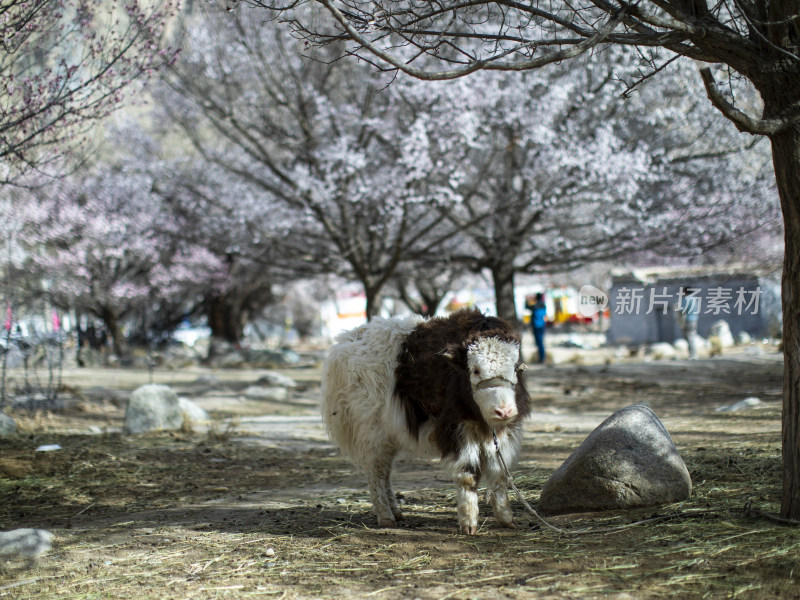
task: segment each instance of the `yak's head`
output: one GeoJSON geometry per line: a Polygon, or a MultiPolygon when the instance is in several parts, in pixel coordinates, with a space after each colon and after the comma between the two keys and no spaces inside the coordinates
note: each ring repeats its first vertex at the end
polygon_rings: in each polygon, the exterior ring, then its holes
{"type": "Polygon", "coordinates": [[[480,336],[466,344],[466,365],[473,398],[487,424],[492,427],[502,426],[518,416],[515,389],[518,379],[518,371],[524,370],[524,365],[520,364],[520,344],[514,341],[506,341],[494,336],[480,336]]]}

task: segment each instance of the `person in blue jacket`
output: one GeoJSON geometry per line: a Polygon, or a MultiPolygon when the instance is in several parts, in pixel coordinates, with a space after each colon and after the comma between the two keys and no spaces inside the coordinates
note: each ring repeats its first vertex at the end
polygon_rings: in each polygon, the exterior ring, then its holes
{"type": "Polygon", "coordinates": [[[529,297],[526,300],[525,308],[531,311],[531,324],[538,351],[538,363],[544,363],[546,358],[544,342],[546,311],[543,293],[536,293],[534,298],[529,297]]]}

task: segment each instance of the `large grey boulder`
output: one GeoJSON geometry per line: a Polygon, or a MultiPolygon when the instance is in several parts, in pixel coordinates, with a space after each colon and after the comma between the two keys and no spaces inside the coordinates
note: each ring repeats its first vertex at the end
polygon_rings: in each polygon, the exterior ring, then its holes
{"type": "Polygon", "coordinates": [[[178,397],[174,391],[167,386],[158,384],[148,384],[138,388],[132,393],[127,405],[124,424],[124,432],[131,434],[137,434],[161,430],[176,430],[182,427],[184,418],[181,409],[178,397]]]}
{"type": "Polygon", "coordinates": [[[599,425],[552,475],[543,487],[539,502],[541,513],[552,514],[613,510],[652,506],[682,501],[691,495],[691,480],[688,470],[666,429],[652,410],[645,405],[633,405],[617,411],[599,425]]]}
{"type": "Polygon", "coordinates": [[[16,427],[16,423],[14,419],[4,413],[0,413],[0,437],[9,436],[14,434],[16,427]]]}
{"type": "Polygon", "coordinates": [[[51,549],[53,534],[49,531],[38,529],[26,529],[28,528],[8,531],[0,531],[0,556],[8,560],[24,560],[31,563],[51,549]]]}

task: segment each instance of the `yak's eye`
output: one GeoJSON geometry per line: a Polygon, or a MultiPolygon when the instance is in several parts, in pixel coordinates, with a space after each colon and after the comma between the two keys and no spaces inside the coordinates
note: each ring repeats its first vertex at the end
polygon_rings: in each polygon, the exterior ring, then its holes
{"type": "Polygon", "coordinates": [[[480,370],[479,368],[475,368],[474,370],[473,368],[473,374],[477,376],[481,375],[480,374],[480,370]]]}

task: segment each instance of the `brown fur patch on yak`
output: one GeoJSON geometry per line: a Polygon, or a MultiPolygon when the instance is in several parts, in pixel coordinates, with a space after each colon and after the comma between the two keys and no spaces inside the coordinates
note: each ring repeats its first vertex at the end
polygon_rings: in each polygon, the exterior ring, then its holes
{"type": "MultiPolygon", "coordinates": [[[[467,348],[477,339],[483,337],[495,337],[505,342],[521,344],[520,336],[505,320],[484,315],[478,309],[463,309],[445,317],[437,317],[419,324],[407,338],[398,357],[399,363],[396,372],[396,393],[402,404],[409,432],[417,439],[421,427],[431,418],[434,422],[434,441],[443,456],[458,454],[460,447],[457,432],[458,424],[467,422],[485,435],[491,435],[491,429],[482,416],[473,398],[467,370],[467,348]]],[[[524,377],[519,377],[514,390],[518,413],[511,425],[525,419],[530,413],[529,398],[524,382],[524,377]]]]}

